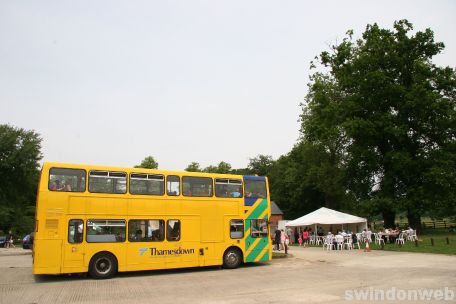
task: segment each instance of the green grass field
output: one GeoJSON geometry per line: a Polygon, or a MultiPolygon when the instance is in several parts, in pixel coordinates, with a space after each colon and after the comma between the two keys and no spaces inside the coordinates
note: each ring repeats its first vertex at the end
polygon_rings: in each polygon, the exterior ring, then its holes
{"type": "MultiPolygon", "coordinates": [[[[386,243],[383,250],[390,251],[407,252],[430,253],[443,254],[456,255],[456,233],[450,233],[442,229],[428,229],[423,234],[418,236],[419,239],[417,247],[414,242],[406,241],[404,245],[400,246],[396,244],[386,243]],[[434,241],[434,246],[432,246],[431,241],[431,237],[434,241]],[[449,244],[447,244],[446,240],[447,236],[449,240],[449,244]]],[[[372,250],[382,250],[380,246],[372,242],[371,247],[372,250]]],[[[307,246],[312,247],[320,247],[322,246],[309,245],[307,246]]],[[[297,246],[295,243],[291,246],[297,246]]],[[[362,244],[362,248],[364,248],[364,244],[362,244]]]]}
{"type": "MultiPolygon", "coordinates": [[[[400,247],[399,245],[386,243],[383,249],[388,251],[411,252],[428,253],[445,254],[456,255],[456,234],[453,233],[451,234],[447,232],[437,231],[426,231],[425,234],[419,236],[418,246],[415,245],[416,242],[406,241],[404,245],[400,247]],[[432,246],[431,241],[431,237],[434,241],[434,246],[432,246]],[[449,244],[447,244],[446,240],[447,236],[449,240],[449,244]]],[[[374,250],[381,250],[381,247],[373,243],[371,247],[374,250]]]]}

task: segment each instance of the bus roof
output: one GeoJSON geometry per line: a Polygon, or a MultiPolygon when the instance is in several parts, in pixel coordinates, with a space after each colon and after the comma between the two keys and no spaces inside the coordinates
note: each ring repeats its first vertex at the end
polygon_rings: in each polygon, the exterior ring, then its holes
{"type": "Polygon", "coordinates": [[[250,180],[265,180],[265,177],[261,176],[246,176],[234,174],[211,173],[203,172],[198,172],[178,171],[158,169],[153,169],[139,168],[127,167],[109,166],[101,165],[79,164],[75,164],[56,162],[44,162],[42,168],[47,169],[52,167],[65,168],[69,168],[91,170],[110,170],[121,171],[129,173],[146,173],[157,174],[195,176],[207,177],[236,178],[242,178],[250,180]]]}

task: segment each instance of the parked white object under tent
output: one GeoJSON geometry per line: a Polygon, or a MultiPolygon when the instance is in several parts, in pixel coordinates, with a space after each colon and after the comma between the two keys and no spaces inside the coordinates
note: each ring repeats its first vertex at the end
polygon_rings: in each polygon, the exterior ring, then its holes
{"type": "Polygon", "coordinates": [[[333,210],[328,208],[323,207],[319,209],[301,217],[297,219],[290,221],[286,223],[286,227],[300,227],[309,226],[313,229],[313,233],[317,231],[317,227],[321,226],[326,233],[332,230],[333,234],[338,230],[350,230],[354,232],[359,232],[363,229],[367,229],[367,219],[348,214],[333,210]]]}

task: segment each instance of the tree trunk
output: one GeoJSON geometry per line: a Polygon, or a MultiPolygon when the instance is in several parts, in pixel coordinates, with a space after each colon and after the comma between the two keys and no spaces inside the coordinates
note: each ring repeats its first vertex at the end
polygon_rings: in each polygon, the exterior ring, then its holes
{"type": "Polygon", "coordinates": [[[407,210],[407,214],[408,222],[410,227],[417,230],[417,233],[421,233],[422,228],[421,225],[421,217],[419,213],[415,211],[409,209],[407,210]]]}
{"type": "Polygon", "coordinates": [[[382,211],[382,215],[384,222],[384,228],[393,228],[395,225],[395,212],[390,210],[384,210],[382,211]]]}

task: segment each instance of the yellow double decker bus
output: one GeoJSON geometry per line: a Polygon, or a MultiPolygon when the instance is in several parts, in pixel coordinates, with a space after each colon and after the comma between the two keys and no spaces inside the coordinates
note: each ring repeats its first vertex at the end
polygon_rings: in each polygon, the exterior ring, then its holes
{"type": "Polygon", "coordinates": [[[33,249],[33,274],[56,274],[88,272],[93,278],[101,279],[111,277],[119,271],[134,271],[220,265],[226,268],[235,268],[244,262],[269,261],[273,255],[269,236],[268,220],[271,214],[267,177],[168,171],[132,168],[81,165],[45,162],[43,166],[39,185],[36,208],[36,225],[33,249]]]}

